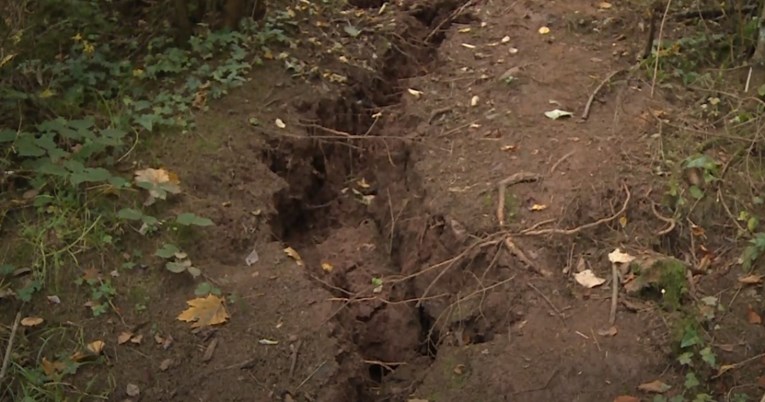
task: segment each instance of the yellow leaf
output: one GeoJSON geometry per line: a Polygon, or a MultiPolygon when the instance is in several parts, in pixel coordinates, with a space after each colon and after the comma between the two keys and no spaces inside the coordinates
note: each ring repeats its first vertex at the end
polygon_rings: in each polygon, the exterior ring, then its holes
{"type": "Polygon", "coordinates": [[[286,128],[286,124],[280,119],[279,118],[275,119],[275,124],[278,128],[282,129],[286,128]]]}
{"type": "Polygon", "coordinates": [[[330,273],[334,268],[332,264],[328,262],[323,262],[321,265],[321,267],[325,272],[330,273]]]}
{"type": "Polygon", "coordinates": [[[221,324],[226,322],[229,317],[224,305],[222,299],[214,295],[210,294],[205,298],[198,298],[187,301],[189,308],[182,312],[177,318],[179,320],[193,323],[191,328],[196,328],[221,324]]]}
{"type": "Polygon", "coordinates": [[[94,354],[100,354],[103,350],[105,346],[105,342],[98,340],[97,340],[90,343],[86,346],[86,349],[90,352],[94,354]]]}
{"type": "Polygon", "coordinates": [[[291,258],[294,259],[297,265],[302,267],[304,265],[303,261],[301,257],[296,250],[291,247],[288,247],[284,249],[284,253],[291,258]]]}
{"type": "Polygon", "coordinates": [[[598,8],[603,9],[608,9],[612,8],[612,4],[608,2],[601,2],[600,4],[599,2],[598,8]]]}
{"type": "Polygon", "coordinates": [[[543,204],[533,204],[531,207],[531,211],[540,211],[544,210],[548,208],[548,206],[543,204]]]}
{"type": "Polygon", "coordinates": [[[43,323],[44,319],[40,317],[26,317],[22,319],[21,318],[20,324],[23,326],[27,327],[31,327],[39,325],[43,323]]]}
{"type": "Polygon", "coordinates": [[[538,29],[539,34],[545,35],[550,33],[550,29],[548,27],[544,26],[543,26],[538,29]]]}
{"type": "Polygon", "coordinates": [[[43,99],[49,98],[54,96],[55,94],[55,92],[49,89],[44,89],[39,95],[40,98],[43,99]]]}
{"type": "Polygon", "coordinates": [[[499,148],[503,151],[507,151],[507,152],[511,151],[515,151],[517,147],[515,146],[517,145],[506,145],[499,148]]]}
{"type": "Polygon", "coordinates": [[[465,27],[467,28],[462,28],[458,30],[458,32],[463,33],[467,33],[471,31],[471,28],[469,27],[465,27]]]}
{"type": "Polygon", "coordinates": [[[736,365],[734,364],[730,364],[726,365],[721,365],[719,369],[718,368],[718,373],[714,376],[717,377],[718,377],[727,372],[736,368],[736,365]]]}
{"type": "Polygon", "coordinates": [[[15,54],[12,53],[7,55],[1,60],[0,61],[0,67],[2,67],[9,62],[15,57],[15,54]]]}
{"type": "Polygon", "coordinates": [[[623,216],[619,218],[619,222],[622,227],[623,228],[627,226],[628,220],[626,216],[623,216]]]}

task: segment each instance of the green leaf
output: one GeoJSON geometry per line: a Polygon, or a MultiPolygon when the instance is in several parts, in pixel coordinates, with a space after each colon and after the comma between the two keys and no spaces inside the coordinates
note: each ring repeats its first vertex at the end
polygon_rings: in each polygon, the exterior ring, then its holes
{"type": "Polygon", "coordinates": [[[159,118],[159,117],[153,114],[144,114],[134,119],[136,123],[148,131],[151,132],[153,128],[154,124],[159,118]]]}
{"type": "Polygon", "coordinates": [[[716,362],[716,356],[711,347],[708,346],[702,349],[701,349],[699,353],[703,361],[707,363],[710,367],[715,368],[717,367],[716,362]]]}
{"type": "Polygon", "coordinates": [[[17,135],[17,131],[15,130],[3,129],[4,130],[0,130],[0,143],[11,142],[12,142],[16,139],[17,135]]]}
{"type": "Polygon", "coordinates": [[[177,253],[180,251],[176,246],[172,244],[166,243],[159,249],[155,252],[155,255],[161,258],[166,259],[171,258],[177,253]]]}
{"type": "Polygon", "coordinates": [[[747,228],[750,232],[754,232],[757,228],[759,224],[759,219],[756,217],[750,217],[747,221],[747,228]]]}
{"type": "Polygon", "coordinates": [[[7,264],[0,264],[0,276],[7,276],[11,275],[15,271],[15,267],[13,265],[7,264]]]}
{"type": "Polygon", "coordinates": [[[693,353],[691,352],[685,352],[680,355],[677,360],[682,365],[690,366],[692,365],[692,361],[693,353]]]}
{"type": "Polygon", "coordinates": [[[117,217],[121,219],[130,220],[139,220],[144,216],[142,212],[134,209],[128,208],[124,208],[117,212],[117,217]]]}
{"type": "Polygon", "coordinates": [[[684,386],[686,390],[692,389],[700,385],[700,383],[698,379],[695,374],[696,373],[690,372],[686,374],[684,385],[684,386]]]}
{"type": "Polygon", "coordinates": [[[681,348],[685,348],[696,345],[701,343],[701,340],[697,332],[693,329],[689,329],[691,328],[685,330],[683,337],[681,341],[681,348]]]}
{"type": "Polygon", "coordinates": [[[35,136],[27,133],[23,133],[24,135],[20,135],[17,139],[15,144],[18,155],[22,157],[39,157],[45,155],[45,150],[38,145],[37,145],[35,136]]]}
{"type": "Polygon", "coordinates": [[[195,295],[200,297],[205,296],[209,294],[212,294],[220,296],[222,291],[208,282],[201,282],[194,291],[195,295]]]}
{"type": "Polygon", "coordinates": [[[214,224],[210,219],[198,216],[192,213],[180,213],[176,219],[176,223],[186,226],[192,225],[201,226],[210,226],[214,224]]]}
{"type": "Polygon", "coordinates": [[[20,289],[16,291],[16,294],[19,299],[24,302],[28,302],[32,300],[32,295],[41,289],[42,285],[41,281],[37,280],[31,280],[27,285],[20,289]]]}
{"type": "Polygon", "coordinates": [[[86,168],[80,172],[74,173],[70,176],[70,180],[72,184],[76,186],[84,182],[103,182],[107,180],[111,177],[111,173],[107,170],[103,168],[86,168]]]}
{"type": "Polygon", "coordinates": [[[66,177],[70,173],[61,166],[51,163],[49,159],[41,158],[39,166],[34,169],[37,173],[62,177],[66,177]]]}
{"type": "Polygon", "coordinates": [[[167,262],[165,266],[168,271],[175,273],[180,273],[185,271],[190,267],[184,262],[167,262]]]}
{"type": "Polygon", "coordinates": [[[200,273],[202,273],[200,269],[193,266],[191,266],[187,268],[187,270],[192,276],[192,277],[196,278],[202,274],[200,273]]]}
{"type": "Polygon", "coordinates": [[[760,86],[759,86],[757,90],[758,95],[762,97],[765,97],[765,84],[764,84],[760,86]]]}
{"type": "Polygon", "coordinates": [[[702,190],[698,187],[694,185],[689,188],[689,192],[694,199],[699,199],[703,198],[704,194],[702,190]]]}

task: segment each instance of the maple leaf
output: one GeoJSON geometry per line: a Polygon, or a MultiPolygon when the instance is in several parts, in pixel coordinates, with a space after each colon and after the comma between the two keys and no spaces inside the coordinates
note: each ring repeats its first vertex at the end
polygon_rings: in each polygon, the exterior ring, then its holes
{"type": "Polygon", "coordinates": [[[190,306],[177,317],[178,320],[189,322],[193,322],[192,328],[196,328],[215,325],[225,323],[229,317],[224,305],[222,299],[210,293],[206,298],[195,298],[186,302],[190,306]]]}

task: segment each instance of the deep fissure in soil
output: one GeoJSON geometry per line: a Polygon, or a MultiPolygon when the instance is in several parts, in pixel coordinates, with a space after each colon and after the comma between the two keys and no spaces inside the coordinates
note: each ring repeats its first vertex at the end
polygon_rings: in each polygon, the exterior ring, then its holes
{"type": "MultiPolygon", "coordinates": [[[[421,296],[434,276],[423,276],[421,281],[402,280],[386,282],[386,278],[401,278],[418,272],[424,267],[454,256],[461,244],[447,228],[451,225],[445,217],[425,211],[419,177],[410,169],[414,156],[410,144],[404,140],[375,139],[323,141],[310,136],[339,131],[355,136],[374,136],[386,130],[386,119],[372,116],[380,108],[398,104],[404,89],[403,80],[427,73],[436,60],[438,47],[444,38],[454,12],[463,3],[445,0],[402,13],[397,21],[404,26],[390,48],[379,61],[376,71],[348,86],[339,96],[296,106],[303,114],[308,128],[306,139],[273,141],[263,157],[272,170],[287,182],[288,188],[275,195],[276,214],[269,219],[275,239],[300,251],[310,276],[325,278],[325,283],[316,282],[339,298],[346,298],[346,308],[334,318],[356,346],[361,358],[368,362],[368,372],[358,374],[365,385],[351,391],[358,400],[373,400],[381,396],[378,385],[402,363],[417,360],[427,365],[435,356],[439,344],[444,341],[442,313],[449,309],[441,302],[432,307],[408,302],[421,296]],[[393,216],[394,203],[400,212],[393,216]],[[376,388],[374,396],[369,389],[376,388]]],[[[476,317],[466,317],[460,325],[471,329],[460,333],[460,342],[481,343],[492,338],[490,326],[476,322],[476,317]]],[[[472,262],[482,261],[488,257],[477,255],[458,268],[469,269],[472,262]]]]}

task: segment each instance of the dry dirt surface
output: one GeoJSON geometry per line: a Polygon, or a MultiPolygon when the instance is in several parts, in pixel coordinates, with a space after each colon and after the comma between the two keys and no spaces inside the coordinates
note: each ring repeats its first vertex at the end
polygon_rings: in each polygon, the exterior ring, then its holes
{"type": "MultiPolygon", "coordinates": [[[[610,321],[612,282],[607,254],[616,249],[663,251],[668,239],[655,234],[667,225],[650,211],[663,185],[650,171],[650,138],[656,129],[655,111],[670,108],[661,90],[650,96],[650,79],[628,72],[644,45],[637,12],[618,1],[606,9],[594,1],[490,0],[417,0],[394,3],[358,1],[326,24],[306,24],[299,48],[287,50],[317,70],[314,76],[293,74],[277,59],[256,70],[251,81],[198,116],[198,130],[170,148],[157,138],[151,156],[184,179],[184,207],[216,222],[186,248],[211,281],[236,299],[228,305],[230,319],[225,325],[195,332],[175,318],[190,297],[194,284],[137,276],[132,286],[162,299],[149,305],[150,324],[125,313],[123,318],[133,329],[174,339],[167,349],[152,342],[109,349],[118,391],[112,400],[136,399],[125,394],[127,384],[139,385],[143,401],[610,401],[625,394],[651,401],[637,386],[659,379],[680,392],[685,373],[676,362],[675,334],[662,311],[649,300],[620,296],[613,327],[610,321]],[[591,290],[576,283],[572,274],[587,267],[608,282],[591,290]],[[581,118],[596,87],[614,72],[618,74],[594,96],[587,120],[581,118]],[[574,112],[571,117],[552,120],[543,113],[556,109],[574,112]],[[248,267],[244,259],[255,248],[259,260],[248,267]],[[341,43],[344,51],[326,52],[332,43],[341,43]],[[355,38],[344,26],[356,23],[355,38]]],[[[719,361],[741,362],[762,352],[762,327],[743,324],[747,304],[760,303],[753,292],[734,292],[735,276],[724,273],[698,282],[696,292],[726,298],[728,330],[714,333],[719,361]]],[[[759,399],[754,383],[763,365],[758,361],[714,379],[720,401],[734,387],[759,399]]],[[[115,319],[111,326],[97,326],[104,339],[115,339],[124,326],[115,319]]]]}

